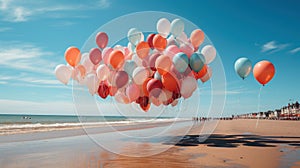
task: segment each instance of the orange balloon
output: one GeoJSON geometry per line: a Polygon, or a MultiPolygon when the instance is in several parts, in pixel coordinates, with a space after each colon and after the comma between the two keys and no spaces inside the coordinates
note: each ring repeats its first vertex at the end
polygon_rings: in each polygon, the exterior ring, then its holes
{"type": "Polygon", "coordinates": [[[155,67],[161,76],[162,75],[163,75],[169,71],[172,64],[172,63],[171,59],[167,56],[162,55],[158,57],[155,62],[155,67]]]}
{"type": "Polygon", "coordinates": [[[271,62],[264,60],[259,62],[254,66],[253,70],[253,74],[256,80],[263,85],[267,84],[274,76],[275,72],[275,68],[273,64],[271,62]]]}
{"type": "Polygon", "coordinates": [[[162,82],[164,88],[172,92],[176,92],[176,93],[180,91],[179,81],[178,80],[175,74],[171,72],[168,72],[164,74],[164,76],[163,74],[161,78],[162,82]]]}
{"type": "Polygon", "coordinates": [[[156,34],[153,39],[153,44],[154,48],[160,51],[162,51],[166,48],[167,44],[167,42],[166,38],[165,38],[158,34],[156,34]]]}
{"type": "Polygon", "coordinates": [[[150,51],[150,47],[148,43],[149,42],[145,42],[143,41],[139,43],[136,47],[136,52],[138,56],[142,59],[148,56],[148,55],[150,51]]]}
{"type": "Polygon", "coordinates": [[[68,64],[72,66],[73,67],[74,67],[80,62],[81,58],[81,54],[79,49],[75,47],[69,47],[65,52],[65,58],[68,64]]]}
{"type": "Polygon", "coordinates": [[[207,72],[207,65],[205,64],[201,70],[197,73],[193,71],[194,75],[196,79],[199,79],[205,76],[207,72]]]}
{"type": "Polygon", "coordinates": [[[109,94],[110,96],[114,96],[118,90],[118,88],[113,86],[109,86],[109,94]]]}
{"type": "Polygon", "coordinates": [[[118,50],[115,50],[111,52],[109,56],[109,62],[114,69],[118,69],[119,68],[123,65],[125,57],[122,51],[118,50]]]}

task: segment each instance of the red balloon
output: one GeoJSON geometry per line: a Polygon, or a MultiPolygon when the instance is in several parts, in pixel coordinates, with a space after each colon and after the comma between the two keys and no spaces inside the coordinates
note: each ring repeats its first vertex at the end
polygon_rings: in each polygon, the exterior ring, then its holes
{"type": "Polygon", "coordinates": [[[164,88],[172,92],[180,92],[180,89],[179,82],[175,74],[171,72],[167,72],[166,74],[162,75],[162,83],[164,88]]]}
{"type": "Polygon", "coordinates": [[[153,39],[155,35],[156,34],[149,34],[147,38],[147,41],[149,45],[151,48],[152,49],[154,49],[153,43],[153,39]]]}
{"type": "Polygon", "coordinates": [[[264,60],[259,62],[254,66],[253,70],[253,74],[256,80],[263,85],[267,84],[274,76],[275,72],[275,68],[273,64],[271,62],[264,60]]]}
{"type": "Polygon", "coordinates": [[[151,97],[152,96],[153,96],[157,98],[160,95],[162,87],[163,87],[163,85],[161,81],[157,79],[151,79],[147,84],[147,90],[151,97]]]}
{"type": "Polygon", "coordinates": [[[203,67],[198,73],[193,71],[193,73],[196,79],[199,79],[205,76],[207,72],[207,67],[206,63],[203,67]]]}
{"type": "Polygon", "coordinates": [[[148,96],[142,96],[144,97],[139,97],[136,101],[145,112],[147,112],[148,111],[150,107],[149,98],[148,96]]]}
{"type": "Polygon", "coordinates": [[[98,46],[98,47],[102,49],[106,47],[108,43],[108,35],[104,32],[99,32],[96,36],[96,43],[98,46]]]}
{"type": "Polygon", "coordinates": [[[102,98],[105,99],[109,94],[110,93],[109,88],[105,82],[101,82],[99,85],[98,91],[98,95],[102,98]]]}

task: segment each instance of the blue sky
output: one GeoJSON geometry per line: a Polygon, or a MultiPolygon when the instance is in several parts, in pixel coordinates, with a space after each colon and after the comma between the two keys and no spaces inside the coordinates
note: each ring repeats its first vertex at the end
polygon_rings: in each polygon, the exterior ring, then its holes
{"type": "Polygon", "coordinates": [[[200,1],[187,0],[183,1],[177,1],[167,0],[163,1],[155,0],[142,2],[137,0],[128,1],[102,0],[72,1],[68,0],[60,1],[56,0],[42,1],[0,0],[0,113],[21,113],[64,114],[74,114],[73,100],[71,87],[60,84],[56,79],[53,73],[55,66],[65,62],[63,55],[66,48],[73,46],[81,47],[87,38],[100,26],[117,17],[134,12],[149,11],[160,11],[172,13],[188,19],[204,31],[214,44],[223,62],[227,83],[226,105],[224,111],[224,115],[252,112],[258,110],[258,94],[261,86],[254,79],[252,73],[244,82],[235,74],[233,66],[236,59],[240,57],[248,57],[254,63],[264,59],[271,61],[275,65],[276,73],[272,81],[262,89],[259,110],[265,110],[279,108],[291,100],[295,101],[300,99],[299,79],[300,65],[300,12],[300,2],[291,0],[281,1],[250,1],[246,0],[218,1],[214,0],[200,1]]]}

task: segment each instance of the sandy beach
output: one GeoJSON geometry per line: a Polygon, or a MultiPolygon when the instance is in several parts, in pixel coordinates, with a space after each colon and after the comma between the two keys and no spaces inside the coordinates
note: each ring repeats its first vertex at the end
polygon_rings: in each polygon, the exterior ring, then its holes
{"type": "MultiPolygon", "coordinates": [[[[168,135],[165,139],[149,142],[137,142],[130,139],[118,138],[116,133],[103,128],[99,129],[95,132],[96,127],[91,128],[94,132],[92,136],[87,136],[82,129],[71,129],[47,132],[37,132],[29,134],[22,134],[6,135],[0,136],[0,164],[2,168],[11,167],[17,168],[32,167],[198,167],[235,167],[239,168],[250,167],[300,167],[300,129],[299,131],[300,122],[294,121],[281,121],[259,120],[256,128],[257,120],[230,120],[226,121],[219,121],[218,126],[205,142],[198,141],[203,124],[190,121],[186,123],[194,126],[183,138],[180,131],[172,133],[173,136],[168,135]],[[160,147],[162,152],[150,156],[140,157],[132,157],[113,153],[114,151],[124,154],[128,153],[142,156],[147,152],[160,149],[160,147]],[[101,142],[108,142],[115,149],[112,153],[106,149],[113,149],[102,146],[92,141],[93,138],[104,140],[101,142]]],[[[125,126],[119,129],[118,132],[125,133],[132,135],[137,135],[141,132],[153,131],[161,126],[157,123],[155,127],[151,124],[143,127],[139,126],[125,126]]]]}

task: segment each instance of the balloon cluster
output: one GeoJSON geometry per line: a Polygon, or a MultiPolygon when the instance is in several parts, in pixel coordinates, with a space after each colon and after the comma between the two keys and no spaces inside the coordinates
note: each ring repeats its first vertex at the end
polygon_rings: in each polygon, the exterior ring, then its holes
{"type": "Polygon", "coordinates": [[[127,46],[116,45],[112,48],[107,46],[109,38],[105,32],[99,32],[94,39],[98,47],[90,49],[89,53],[82,54],[78,48],[74,47],[69,47],[65,52],[65,58],[68,65],[61,64],[56,67],[55,72],[57,79],[66,85],[71,77],[81,84],[86,85],[89,91],[92,95],[97,94],[104,99],[110,96],[114,97],[116,101],[127,104],[132,103],[137,103],[145,111],[149,110],[151,103],[157,106],[164,105],[169,105],[176,106],[179,98],[188,99],[198,87],[197,80],[204,82],[208,81],[212,74],[212,70],[208,64],[212,62],[216,56],[216,49],[211,45],[204,45],[205,35],[203,31],[199,29],[192,31],[189,38],[184,31],[184,23],[181,19],[176,19],[171,22],[167,18],[162,18],[158,20],[156,27],[158,32],[152,33],[148,33],[146,41],[144,38],[144,33],[135,28],[130,29],[127,34],[128,44],[127,46]]]}
{"type": "MultiPolygon", "coordinates": [[[[266,84],[274,77],[275,73],[275,69],[274,65],[271,62],[264,60],[255,64],[254,68],[253,69],[253,74],[255,78],[258,82],[264,86],[266,84]]],[[[244,79],[250,74],[252,69],[252,65],[251,61],[247,58],[243,57],[236,60],[235,65],[235,70],[238,75],[243,79],[244,79]]]]}

